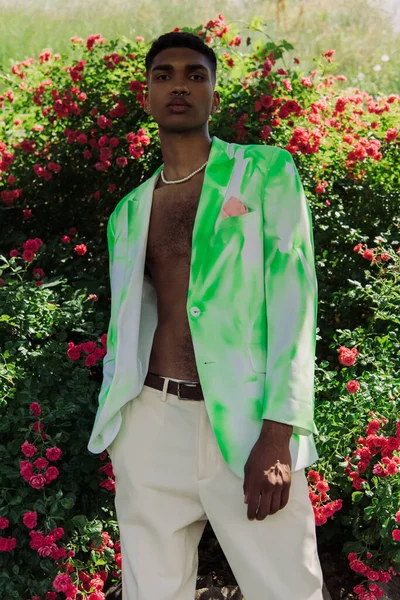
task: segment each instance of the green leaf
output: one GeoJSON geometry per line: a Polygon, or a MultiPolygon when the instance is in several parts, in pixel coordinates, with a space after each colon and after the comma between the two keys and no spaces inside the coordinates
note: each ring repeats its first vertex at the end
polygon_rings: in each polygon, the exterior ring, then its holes
{"type": "Polygon", "coordinates": [[[64,509],[69,510],[74,506],[74,500],[71,498],[66,497],[68,498],[63,498],[61,501],[61,505],[62,505],[64,509]]]}
{"type": "Polygon", "coordinates": [[[352,501],[356,503],[360,502],[363,497],[364,497],[364,493],[360,491],[357,491],[352,493],[352,501]]]}
{"type": "Polygon", "coordinates": [[[88,523],[88,521],[85,515],[75,515],[71,520],[72,524],[76,527],[79,533],[83,534],[88,523]]]}

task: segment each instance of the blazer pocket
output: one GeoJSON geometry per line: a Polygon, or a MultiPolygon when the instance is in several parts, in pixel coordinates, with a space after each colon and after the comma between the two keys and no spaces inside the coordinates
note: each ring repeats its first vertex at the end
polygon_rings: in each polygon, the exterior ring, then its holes
{"type": "Polygon", "coordinates": [[[245,227],[250,223],[254,221],[258,215],[258,211],[253,210],[241,215],[227,217],[221,220],[217,226],[216,233],[220,231],[224,231],[228,229],[235,228],[241,229],[245,227]]]}

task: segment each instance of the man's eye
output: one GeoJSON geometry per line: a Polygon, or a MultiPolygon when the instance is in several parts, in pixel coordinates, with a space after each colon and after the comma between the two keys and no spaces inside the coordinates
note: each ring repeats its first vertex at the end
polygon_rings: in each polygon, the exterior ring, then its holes
{"type": "MultiPolygon", "coordinates": [[[[199,78],[204,79],[203,76],[197,74],[194,74],[190,76],[193,77],[201,77],[199,78]]],[[[159,76],[155,79],[160,79],[162,77],[168,76],[166,75],[168,74],[164,74],[159,76]]]]}

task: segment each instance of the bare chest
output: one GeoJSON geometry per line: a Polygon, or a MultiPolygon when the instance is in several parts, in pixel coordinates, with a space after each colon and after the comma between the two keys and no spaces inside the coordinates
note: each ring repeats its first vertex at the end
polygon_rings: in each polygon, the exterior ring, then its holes
{"type": "Polygon", "coordinates": [[[168,268],[169,273],[174,270],[174,266],[181,269],[185,266],[189,267],[191,255],[193,229],[198,207],[204,175],[199,174],[193,177],[193,181],[171,186],[165,185],[154,190],[150,219],[146,255],[146,265],[152,276],[160,269],[168,268]]]}

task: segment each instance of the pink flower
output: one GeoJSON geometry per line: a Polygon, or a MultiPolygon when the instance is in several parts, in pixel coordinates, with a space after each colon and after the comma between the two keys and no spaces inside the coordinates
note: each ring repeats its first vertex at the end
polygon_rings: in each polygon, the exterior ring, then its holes
{"type": "Polygon", "coordinates": [[[100,340],[101,344],[105,347],[107,346],[107,333],[106,333],[102,335],[100,340]]]}
{"type": "Polygon", "coordinates": [[[66,243],[64,244],[70,243],[71,240],[69,236],[65,235],[61,238],[62,243],[66,243]]]}
{"type": "Polygon", "coordinates": [[[105,600],[106,597],[104,593],[100,591],[97,591],[92,593],[88,596],[88,600],[105,600]]]}
{"type": "Polygon", "coordinates": [[[95,588],[96,591],[100,591],[102,590],[104,586],[104,582],[100,577],[96,576],[90,580],[90,586],[95,588]]]}
{"type": "Polygon", "coordinates": [[[9,525],[9,520],[3,517],[0,517],[0,529],[4,529],[8,527],[9,525]]]}
{"type": "Polygon", "coordinates": [[[19,255],[19,253],[17,249],[14,249],[10,251],[9,256],[11,257],[15,257],[19,255]]]}
{"type": "Polygon", "coordinates": [[[32,512],[28,512],[24,513],[23,517],[23,521],[24,525],[31,529],[37,526],[37,512],[35,511],[30,511],[32,512]]]}
{"type": "Polygon", "coordinates": [[[33,488],[37,489],[41,489],[46,483],[46,477],[42,474],[33,474],[29,479],[29,483],[33,488]]]}
{"type": "Polygon", "coordinates": [[[65,573],[59,575],[58,574],[52,583],[55,590],[59,592],[66,592],[71,587],[72,583],[71,579],[69,575],[65,573]]]}

